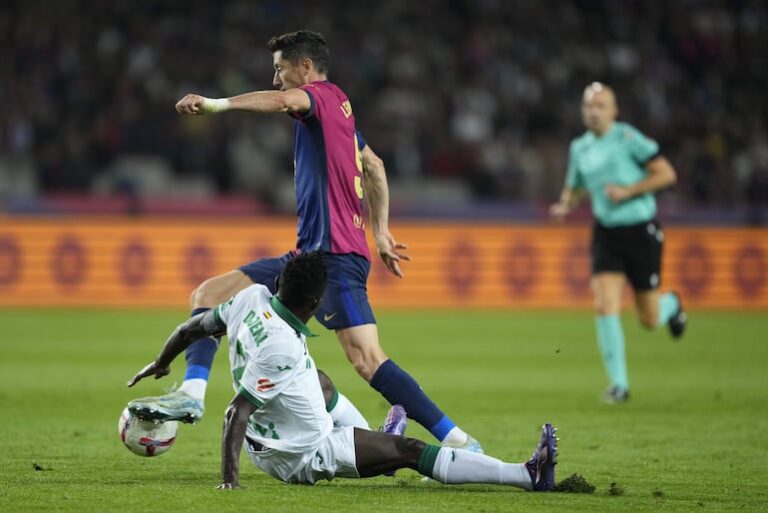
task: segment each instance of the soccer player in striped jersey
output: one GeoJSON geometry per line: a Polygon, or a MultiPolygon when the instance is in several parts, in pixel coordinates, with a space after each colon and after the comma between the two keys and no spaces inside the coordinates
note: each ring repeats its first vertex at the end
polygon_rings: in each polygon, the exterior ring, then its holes
{"type": "MultiPolygon", "coordinates": [[[[279,257],[259,260],[205,281],[192,294],[192,315],[199,314],[225,301],[241,290],[255,283],[264,285],[274,292],[275,280],[283,266],[300,252],[321,251],[328,257],[328,288],[315,316],[324,327],[335,331],[347,357],[361,377],[393,404],[401,404],[409,416],[427,429],[446,446],[482,450],[478,442],[455,424],[426,394],[413,377],[391,360],[380,346],[376,323],[367,297],[366,284],[370,268],[370,256],[365,237],[362,201],[367,198],[372,229],[378,252],[390,273],[402,278],[400,261],[410,259],[403,252],[405,245],[397,242],[388,229],[389,197],[384,164],[357,130],[350,100],[338,86],[328,80],[329,50],[322,35],[312,31],[302,30],[272,38],[267,45],[273,56],[275,91],[258,91],[224,99],[212,99],[189,93],[175,107],[181,115],[202,115],[234,110],[259,114],[284,113],[294,117],[295,135],[294,153],[298,224],[298,240],[295,249],[279,257]]],[[[170,395],[133,400],[128,406],[140,416],[152,411],[161,418],[193,422],[202,417],[204,393],[218,341],[210,337],[202,337],[186,351],[187,369],[182,386],[170,395]]]]}
{"type": "Polygon", "coordinates": [[[676,173],[667,159],[661,155],[658,144],[627,123],[616,121],[618,110],[615,95],[611,88],[596,82],[586,88],[583,96],[582,113],[587,132],[571,142],[565,186],[558,201],[549,211],[555,218],[563,218],[576,206],[585,191],[590,195],[595,222],[591,241],[592,287],[595,294],[597,337],[610,385],[603,399],[610,403],[623,402],[629,398],[629,384],[625,354],[625,339],[619,315],[625,279],[631,284],[635,294],[635,303],[642,325],[650,330],[667,324],[674,339],[682,336],[687,319],[677,292],[659,293],[662,251],[664,239],[662,228],[656,217],[657,208],[653,193],[675,184],[676,173]]]}
{"type": "Polygon", "coordinates": [[[322,479],[371,477],[407,467],[446,484],[479,483],[508,485],[532,491],[552,491],[555,485],[555,469],[558,448],[555,428],[550,424],[543,425],[539,441],[531,458],[525,463],[508,463],[486,455],[460,449],[430,445],[415,439],[348,426],[335,426],[327,410],[328,382],[322,387],[305,339],[312,334],[306,324],[322,303],[328,278],[325,261],[328,254],[317,251],[297,255],[284,266],[274,295],[263,285],[255,284],[243,289],[227,302],[193,317],[175,329],[156,359],[134,375],[129,387],[148,376],[162,377],[170,372],[169,366],[175,358],[199,337],[228,335],[229,356],[235,394],[226,412],[222,440],[221,489],[239,488],[239,458],[243,443],[253,463],[266,473],[285,482],[313,484],[322,479]]]}

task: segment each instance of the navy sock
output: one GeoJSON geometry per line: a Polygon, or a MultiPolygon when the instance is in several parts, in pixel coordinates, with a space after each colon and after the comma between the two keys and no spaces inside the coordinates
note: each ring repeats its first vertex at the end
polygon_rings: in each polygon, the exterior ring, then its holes
{"type": "Polygon", "coordinates": [[[385,397],[391,405],[399,404],[403,406],[408,416],[430,431],[441,442],[456,425],[453,421],[444,414],[427,396],[415,380],[390,359],[384,362],[377,370],[370,382],[371,386],[385,397]]]}
{"type": "MultiPolygon", "coordinates": [[[[212,367],[214,357],[218,347],[218,341],[212,337],[206,337],[193,342],[186,350],[185,354],[186,362],[186,369],[184,381],[192,379],[203,379],[207,381],[212,367]]],[[[195,316],[211,309],[209,308],[195,308],[192,312],[191,316],[195,316]]]]}

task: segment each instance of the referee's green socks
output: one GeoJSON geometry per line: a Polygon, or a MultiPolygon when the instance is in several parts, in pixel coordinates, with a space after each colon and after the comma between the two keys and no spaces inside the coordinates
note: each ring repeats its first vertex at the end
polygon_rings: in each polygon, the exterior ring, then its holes
{"type": "Polygon", "coordinates": [[[607,315],[605,316],[598,316],[596,320],[598,342],[606,371],[612,386],[627,390],[629,389],[627,369],[625,353],[625,340],[620,318],[618,315],[607,315]]]}

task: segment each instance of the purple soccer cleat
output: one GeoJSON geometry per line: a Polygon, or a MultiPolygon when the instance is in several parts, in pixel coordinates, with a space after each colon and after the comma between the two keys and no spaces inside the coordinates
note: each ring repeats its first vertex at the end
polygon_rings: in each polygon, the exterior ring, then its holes
{"type": "Polygon", "coordinates": [[[557,462],[558,449],[557,444],[558,440],[556,428],[547,422],[542,427],[541,436],[538,444],[530,460],[525,464],[531,477],[533,491],[553,491],[555,487],[555,466],[557,462]]]}
{"type": "MultiPolygon", "coordinates": [[[[393,405],[390,409],[385,419],[384,425],[381,429],[382,432],[399,436],[403,435],[407,426],[407,415],[405,409],[400,405],[393,405]]],[[[385,475],[391,477],[395,475],[395,471],[385,473],[385,475]]]]}

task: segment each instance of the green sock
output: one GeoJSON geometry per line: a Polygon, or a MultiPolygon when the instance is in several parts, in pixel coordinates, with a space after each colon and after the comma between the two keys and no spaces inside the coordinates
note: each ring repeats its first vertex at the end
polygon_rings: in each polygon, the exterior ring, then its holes
{"type": "Polygon", "coordinates": [[[625,341],[620,319],[618,315],[597,316],[597,331],[599,347],[601,352],[605,368],[612,386],[616,386],[625,390],[629,389],[625,352],[625,341]]]}
{"type": "Polygon", "coordinates": [[[659,317],[657,323],[657,327],[667,324],[669,320],[679,309],[680,305],[677,295],[671,292],[667,292],[659,297],[658,309],[659,313],[659,317]]]}

